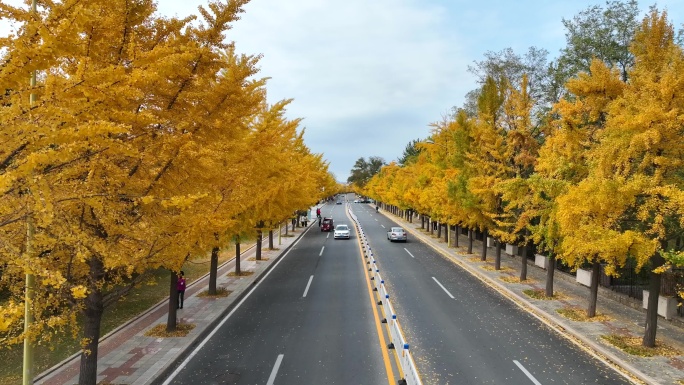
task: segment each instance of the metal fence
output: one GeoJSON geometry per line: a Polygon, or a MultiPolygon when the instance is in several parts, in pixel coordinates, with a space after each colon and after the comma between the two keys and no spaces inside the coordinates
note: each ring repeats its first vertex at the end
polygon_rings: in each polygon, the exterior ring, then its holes
{"type": "MultiPolygon", "coordinates": [[[[601,265],[599,281],[600,285],[614,291],[639,300],[643,300],[643,290],[648,290],[651,268],[648,264],[637,271],[635,260],[629,259],[625,266],[617,269],[618,276],[608,276],[605,272],[605,267],[601,265]]],[[[681,306],[684,301],[677,293],[684,288],[684,268],[678,268],[663,274],[661,281],[661,295],[666,296],[676,296],[681,306]]],[[[558,260],[557,269],[573,275],[576,274],[571,267],[565,265],[558,260]]],[[[677,307],[677,315],[684,318],[684,306],[677,307]]],[[[591,269],[590,265],[585,268],[591,269]]]]}
{"type": "MultiPolygon", "coordinates": [[[[601,265],[599,281],[600,285],[614,291],[639,300],[643,300],[643,291],[648,289],[650,277],[649,274],[652,269],[650,263],[637,270],[637,264],[635,259],[628,259],[625,266],[617,269],[617,276],[608,276],[605,272],[605,267],[601,265]]],[[[679,296],[679,292],[684,289],[684,268],[678,268],[667,272],[662,275],[660,294],[663,296],[677,297],[679,304],[677,311],[677,316],[684,317],[684,299],[679,296]]],[[[577,275],[573,267],[565,265],[562,261],[557,261],[556,269],[572,275],[577,275]]],[[[530,245],[527,257],[529,259],[534,259],[535,245],[530,245]]],[[[483,234],[476,230],[474,233],[474,239],[483,241],[483,234]]],[[[460,234],[468,236],[468,228],[460,227],[460,234]]],[[[516,254],[522,256],[522,248],[521,246],[516,254]]],[[[582,267],[591,269],[590,265],[582,267]]]]}

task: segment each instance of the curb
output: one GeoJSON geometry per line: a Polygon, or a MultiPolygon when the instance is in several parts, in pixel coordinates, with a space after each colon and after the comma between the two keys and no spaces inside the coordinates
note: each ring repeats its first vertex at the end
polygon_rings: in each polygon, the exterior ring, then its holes
{"type": "Polygon", "coordinates": [[[284,249],[281,252],[277,257],[273,259],[269,265],[257,275],[254,275],[252,281],[247,283],[245,287],[221,313],[215,318],[184,348],[180,351],[176,357],[167,364],[156,375],[149,385],[158,385],[163,383],[173,372],[180,362],[183,362],[190,354],[217,326],[242,300],[245,296],[251,292],[252,287],[259,283],[264,276],[269,273],[306,232],[310,231],[311,225],[308,225],[294,241],[284,249]]]}
{"type": "Polygon", "coordinates": [[[484,275],[448,252],[435,245],[418,232],[410,226],[404,226],[416,237],[421,239],[425,243],[440,254],[457,264],[470,274],[490,287],[503,294],[522,309],[527,311],[532,315],[574,344],[579,346],[596,358],[604,362],[619,374],[632,382],[635,378],[644,383],[650,385],[662,385],[626,362],[592,340],[575,331],[573,327],[560,320],[555,319],[547,314],[547,313],[508,288],[484,275]]]}
{"type": "MultiPolygon", "coordinates": [[[[128,320],[100,338],[100,344],[112,336],[127,327],[139,321],[162,306],[167,305],[168,297],[167,296],[143,312],[128,320]]],[[[77,352],[42,372],[33,379],[34,383],[41,381],[54,373],[64,366],[79,358],[81,356],[81,352],[77,352]]],[[[210,274],[206,273],[188,285],[187,287],[190,287],[194,286],[210,274]]],[[[217,270],[236,259],[234,257],[219,265],[217,270]]],[[[246,254],[256,247],[255,244],[248,247],[242,254],[246,254]]]]}

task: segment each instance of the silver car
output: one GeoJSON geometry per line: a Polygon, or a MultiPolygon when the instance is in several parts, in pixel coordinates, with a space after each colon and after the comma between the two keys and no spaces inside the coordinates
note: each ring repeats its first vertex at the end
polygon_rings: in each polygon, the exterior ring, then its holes
{"type": "Polygon", "coordinates": [[[335,227],[334,232],[334,239],[342,239],[342,238],[346,239],[350,239],[350,231],[349,227],[345,224],[340,224],[335,227]]]}
{"type": "Polygon", "coordinates": [[[399,227],[391,227],[391,228],[387,233],[387,239],[391,241],[402,241],[406,242],[407,240],[407,234],[405,230],[403,228],[399,227]]]}

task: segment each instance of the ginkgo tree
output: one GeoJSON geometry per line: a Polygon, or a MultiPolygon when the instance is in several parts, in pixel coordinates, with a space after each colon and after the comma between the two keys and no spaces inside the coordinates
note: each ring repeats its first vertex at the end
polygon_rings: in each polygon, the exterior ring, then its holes
{"type": "MultiPolygon", "coordinates": [[[[469,134],[471,143],[466,154],[467,162],[463,165],[466,171],[467,179],[463,185],[465,191],[461,194],[465,198],[459,203],[470,210],[471,229],[475,226],[486,233],[490,232],[500,242],[513,241],[509,232],[502,224],[501,215],[503,207],[500,195],[494,187],[510,174],[505,144],[505,131],[502,122],[502,109],[505,99],[508,82],[506,78],[495,79],[490,76],[485,80],[478,98],[478,115],[473,121],[469,134]]],[[[483,243],[483,258],[486,245],[486,239],[483,243]]],[[[500,253],[497,248],[497,267],[500,253]]],[[[469,245],[469,253],[473,246],[469,245]]]]}
{"type": "Polygon", "coordinates": [[[508,229],[522,244],[522,252],[520,281],[525,280],[527,273],[527,260],[528,248],[531,242],[530,226],[535,218],[526,215],[525,204],[530,195],[529,179],[533,173],[535,164],[537,160],[539,144],[537,124],[532,121],[532,110],[535,103],[528,93],[528,86],[527,76],[523,75],[521,83],[517,88],[509,84],[507,88],[506,97],[503,107],[506,163],[508,167],[508,174],[503,176],[493,189],[499,193],[503,208],[498,220],[499,227],[508,229]]]}
{"type": "MultiPolygon", "coordinates": [[[[387,166],[368,183],[366,191],[369,195],[396,205],[400,204],[451,223],[459,223],[493,233],[502,240],[513,242],[534,242],[539,249],[549,254],[546,295],[553,296],[553,270],[556,258],[574,269],[589,265],[594,267],[587,314],[595,316],[600,266],[605,265],[606,274],[617,275],[628,259],[636,260],[638,268],[648,269],[651,274],[647,323],[643,345],[654,346],[657,320],[656,309],[660,275],[673,266],[684,265],[681,242],[684,224],[682,212],[682,99],[682,49],[665,14],[653,9],[639,27],[630,49],[629,61],[598,60],[576,55],[575,60],[586,60],[588,71],[571,75],[562,93],[565,97],[552,106],[535,104],[528,91],[541,85],[531,87],[522,72],[520,85],[502,77],[485,79],[481,89],[471,94],[464,114],[448,119],[431,137],[431,143],[417,144],[421,150],[409,164],[387,166]],[[464,155],[462,163],[455,159],[454,154],[464,155]],[[455,139],[449,147],[446,139],[455,139]]],[[[620,44],[631,39],[635,3],[631,2],[610,16],[626,15],[620,44]]],[[[598,42],[582,41],[582,46],[592,46],[598,42]]],[[[592,38],[583,32],[582,38],[592,38]]]]}
{"type": "MultiPolygon", "coordinates": [[[[581,73],[574,79],[567,82],[566,87],[570,96],[561,100],[555,105],[552,113],[555,117],[545,129],[545,143],[540,147],[534,175],[530,177],[529,187],[531,192],[522,205],[526,217],[536,220],[530,225],[531,237],[541,250],[548,254],[546,293],[550,298],[553,294],[553,277],[557,256],[569,266],[577,267],[592,260],[577,260],[573,254],[561,254],[561,245],[563,237],[559,229],[559,215],[558,198],[565,193],[570,186],[575,185],[588,176],[589,150],[598,142],[597,135],[603,129],[606,118],[608,104],[622,94],[625,84],[620,80],[618,71],[609,69],[602,61],[594,60],[591,65],[589,73],[581,73]]],[[[598,285],[591,289],[587,315],[595,314],[598,285]]]]}
{"type": "Polygon", "coordinates": [[[236,147],[224,147],[249,132],[246,123],[263,101],[265,93],[257,90],[264,84],[245,80],[254,74],[254,59],[235,66],[231,77],[220,77],[221,69],[231,67],[230,46],[223,43],[223,35],[247,1],[211,2],[208,10],[200,9],[206,23],[192,27],[191,19],[154,19],[154,2],[67,1],[47,4],[37,15],[2,5],[4,13],[23,24],[16,37],[1,41],[7,53],[0,77],[8,91],[2,102],[3,172],[0,178],[2,236],[3,283],[14,289],[15,297],[3,306],[3,326],[12,343],[23,335],[16,327],[22,300],[17,278],[29,270],[42,288],[31,304],[37,320],[27,332],[34,337],[67,325],[75,326],[76,314],[83,314],[83,352],[79,383],[91,384],[95,382],[100,321],[106,305],[122,295],[148,272],[163,267],[176,271],[188,256],[207,252],[208,243],[202,241],[204,214],[222,194],[209,188],[223,170],[214,160],[230,163],[230,158],[218,156],[218,149],[228,153],[236,147]],[[26,74],[40,70],[39,87],[31,88],[25,84],[26,74]],[[29,105],[29,93],[36,95],[36,104],[29,105]]]}
{"type": "Polygon", "coordinates": [[[627,257],[635,258],[639,267],[650,269],[649,299],[643,345],[653,347],[656,341],[658,297],[665,259],[681,254],[674,241],[681,236],[684,223],[684,179],[681,172],[684,149],[681,139],[684,101],[684,54],[681,47],[675,43],[674,29],[667,19],[667,14],[653,9],[644,19],[636,34],[631,50],[635,57],[635,66],[629,72],[629,83],[625,84],[623,93],[608,104],[604,128],[598,135],[598,144],[590,150],[589,176],[559,198],[559,219],[563,253],[581,258],[599,258],[606,263],[609,275],[618,266],[623,266],[627,257]]]}

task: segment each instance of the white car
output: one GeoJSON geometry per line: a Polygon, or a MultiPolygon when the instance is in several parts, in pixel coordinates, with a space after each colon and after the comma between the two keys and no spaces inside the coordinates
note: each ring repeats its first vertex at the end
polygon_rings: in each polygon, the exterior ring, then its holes
{"type": "Polygon", "coordinates": [[[342,238],[346,239],[350,239],[350,231],[349,227],[345,224],[340,224],[335,227],[334,232],[334,239],[342,238]]]}
{"type": "Polygon", "coordinates": [[[407,240],[407,236],[406,232],[403,228],[399,227],[391,227],[390,231],[387,232],[387,239],[391,241],[391,242],[396,241],[402,241],[406,242],[407,240]]]}

